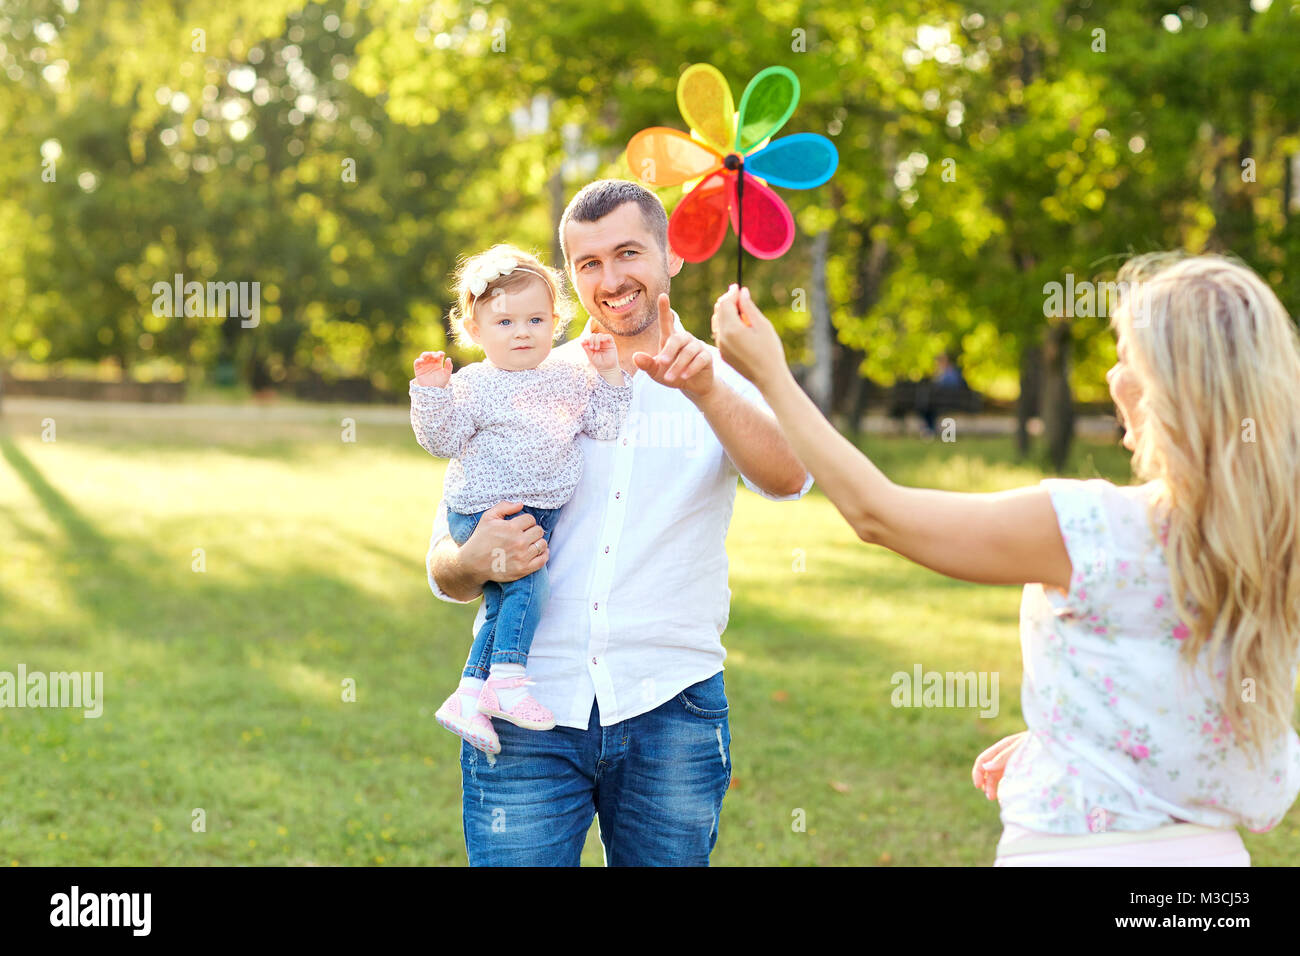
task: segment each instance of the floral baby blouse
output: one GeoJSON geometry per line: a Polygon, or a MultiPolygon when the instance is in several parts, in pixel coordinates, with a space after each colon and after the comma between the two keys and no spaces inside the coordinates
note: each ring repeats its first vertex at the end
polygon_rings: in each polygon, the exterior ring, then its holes
{"type": "Polygon", "coordinates": [[[452,374],[446,387],[423,386],[410,379],[411,422],[419,444],[435,456],[451,458],[444,479],[444,495],[448,508],[462,514],[480,513],[507,499],[535,508],[558,509],[570,499],[581,477],[583,457],[578,434],[604,441],[614,441],[630,408],[632,392],[631,377],[622,371],[623,384],[617,387],[606,381],[590,363],[575,364],[552,353],[534,369],[504,370],[484,361],[469,364],[452,374]]]}
{"type": "MultiPolygon", "coordinates": [[[[1257,833],[1271,829],[1285,815],[1300,791],[1300,738],[1292,728],[1275,741],[1266,761],[1252,768],[1244,751],[1235,746],[1213,683],[1199,661],[1194,670],[1181,661],[1180,644],[1189,631],[1176,617],[1162,542],[1168,524],[1158,516],[1159,539],[1147,515],[1157,483],[1121,488],[1105,480],[1043,480],[1050,495],[1073,569],[1068,595],[1038,584],[1025,586],[1021,604],[1022,708],[1029,734],[1010,760],[998,790],[1002,823],[1056,834],[1146,830],[1181,821],[1221,828],[1242,825],[1257,833]]],[[[1214,681],[1226,680],[1227,652],[1216,663],[1214,681]]]]}

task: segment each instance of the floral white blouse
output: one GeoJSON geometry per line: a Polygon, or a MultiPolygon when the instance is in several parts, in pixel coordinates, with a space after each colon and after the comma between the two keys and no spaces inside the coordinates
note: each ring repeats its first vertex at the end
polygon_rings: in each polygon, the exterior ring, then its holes
{"type": "MultiPolygon", "coordinates": [[[[1168,524],[1158,516],[1157,533],[1147,516],[1156,483],[1121,488],[1105,480],[1045,480],[1074,571],[1068,594],[1040,585],[1025,586],[1020,610],[1023,661],[1022,708],[1029,733],[1009,762],[998,791],[1002,823],[1054,834],[1146,830],[1181,821],[1221,828],[1242,825],[1255,832],[1268,831],[1282,819],[1300,792],[1300,738],[1292,728],[1276,741],[1265,763],[1252,769],[1243,750],[1235,746],[1215,689],[1200,662],[1194,670],[1181,662],[1180,643],[1189,633],[1173,612],[1170,581],[1162,545],[1168,524]]],[[[1226,655],[1216,663],[1215,679],[1226,680],[1226,655]]]]}
{"type": "Polygon", "coordinates": [[[422,386],[410,380],[411,421],[419,444],[435,456],[451,458],[444,479],[444,498],[449,509],[465,515],[482,512],[505,500],[518,501],[529,507],[552,509],[562,507],[572,495],[581,476],[583,457],[577,438],[582,432],[597,440],[615,440],[631,405],[632,385],[625,371],[621,387],[610,384],[589,363],[575,364],[552,354],[532,370],[502,370],[485,361],[469,364],[452,374],[446,387],[422,386]]]}

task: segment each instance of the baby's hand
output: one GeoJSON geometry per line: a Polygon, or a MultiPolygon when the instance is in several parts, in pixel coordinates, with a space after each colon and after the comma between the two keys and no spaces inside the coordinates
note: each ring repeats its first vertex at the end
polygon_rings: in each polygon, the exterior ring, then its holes
{"type": "Polygon", "coordinates": [[[607,333],[592,333],[580,339],[580,343],[592,365],[599,371],[604,372],[618,369],[619,365],[618,355],[613,336],[607,333]]]}
{"type": "Polygon", "coordinates": [[[445,387],[448,383],[452,373],[452,364],[450,358],[440,351],[433,352],[425,351],[414,362],[415,379],[418,385],[432,387],[445,387]]]}

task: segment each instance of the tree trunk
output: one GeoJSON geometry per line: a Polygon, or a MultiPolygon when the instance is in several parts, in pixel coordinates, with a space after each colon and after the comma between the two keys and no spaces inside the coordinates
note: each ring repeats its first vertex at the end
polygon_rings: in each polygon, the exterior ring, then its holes
{"type": "Polygon", "coordinates": [[[1061,319],[1049,324],[1043,350],[1042,414],[1049,461],[1055,471],[1060,472],[1066,465],[1073,437],[1074,417],[1069,380],[1072,342],[1069,321],[1061,319]]]}
{"type": "Polygon", "coordinates": [[[559,224],[566,205],[565,200],[563,174],[564,163],[563,158],[557,163],[555,171],[548,183],[551,204],[553,225],[551,231],[552,243],[550,263],[552,267],[567,272],[567,264],[563,260],[559,236],[559,224]]]}
{"type": "MultiPolygon", "coordinates": [[[[879,237],[871,238],[871,227],[875,223],[865,223],[859,227],[860,243],[856,267],[857,283],[851,302],[854,314],[859,317],[865,317],[878,301],[888,264],[890,247],[886,239],[879,237]]],[[[860,366],[866,356],[865,352],[842,345],[836,372],[841,379],[835,390],[837,408],[848,416],[850,429],[855,441],[861,436],[861,422],[872,394],[870,383],[860,374],[860,366]]]]}
{"type": "Polygon", "coordinates": [[[858,371],[865,356],[863,352],[838,342],[834,367],[833,409],[844,417],[854,440],[861,436],[860,421],[868,395],[867,382],[858,371]]]}
{"type": "Polygon", "coordinates": [[[821,412],[829,417],[832,407],[832,394],[835,334],[831,320],[828,299],[826,277],[829,231],[824,229],[815,236],[812,245],[812,285],[810,297],[812,318],[811,329],[814,361],[808,376],[808,393],[821,412]]]}
{"type": "Polygon", "coordinates": [[[1289,236],[1293,221],[1293,213],[1300,210],[1300,177],[1300,151],[1287,156],[1284,166],[1284,187],[1282,208],[1284,217],[1284,223],[1283,234],[1289,236]]]}
{"type": "Polygon", "coordinates": [[[1029,420],[1040,413],[1041,393],[1041,379],[1042,349],[1037,343],[1023,346],[1020,365],[1020,387],[1016,407],[1016,446],[1018,456],[1023,459],[1030,453],[1031,440],[1028,428],[1029,420]]]}

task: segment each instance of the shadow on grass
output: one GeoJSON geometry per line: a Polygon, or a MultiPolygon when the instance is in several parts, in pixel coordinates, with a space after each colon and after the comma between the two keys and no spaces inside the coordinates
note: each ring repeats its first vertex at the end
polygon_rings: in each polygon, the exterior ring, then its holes
{"type": "MultiPolygon", "coordinates": [[[[144,821],[188,814],[189,805],[224,807],[227,816],[284,815],[296,819],[295,833],[314,832],[316,816],[328,821],[377,806],[438,829],[434,857],[454,860],[458,841],[459,775],[452,738],[430,716],[448,686],[454,686],[467,649],[473,609],[442,605],[430,596],[416,560],[410,586],[384,601],[349,581],[344,564],[336,574],[296,561],[258,566],[254,552],[221,556],[221,574],[194,574],[187,549],[177,556],[158,546],[156,526],[138,539],[105,536],[10,440],[0,438],[0,454],[58,530],[45,532],[8,507],[18,539],[43,549],[54,571],[82,567],[68,598],[87,622],[43,621],[39,603],[7,616],[8,650],[32,661],[68,657],[105,675],[105,722],[53,709],[25,711],[5,723],[4,736],[34,752],[9,768],[18,783],[60,794],[90,793],[58,803],[60,820],[78,808],[77,827],[105,819],[106,793],[133,804],[144,821]],[[404,765],[382,773],[366,772],[381,761],[404,765]],[[54,742],[80,758],[55,760],[54,742]],[[356,704],[344,700],[344,680],[356,687],[356,704]],[[425,766],[430,753],[440,754],[436,775],[425,766]],[[206,803],[189,793],[202,777],[206,803]],[[420,798],[408,807],[400,802],[418,790],[420,798]]],[[[5,801],[19,826],[37,826],[36,814],[53,812],[24,799],[5,801]]],[[[317,834],[307,856],[343,863],[339,847],[317,834]]],[[[175,848],[161,852],[161,861],[176,861],[175,848]]],[[[152,856],[143,844],[135,863],[152,856]]],[[[398,555],[371,548],[396,563],[398,555]]]]}
{"type": "Polygon", "coordinates": [[[112,557],[111,542],[100,533],[43,475],[27,457],[9,438],[0,439],[0,454],[37,499],[48,515],[64,532],[68,541],[78,543],[78,552],[84,547],[86,555],[104,558],[112,557]]]}

